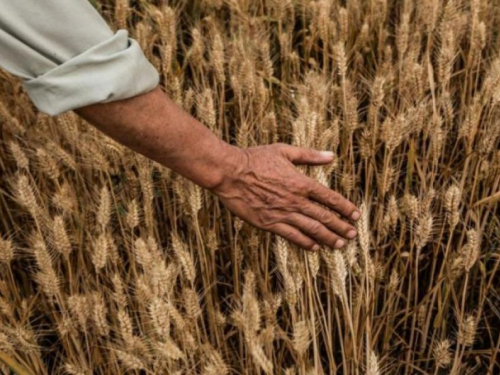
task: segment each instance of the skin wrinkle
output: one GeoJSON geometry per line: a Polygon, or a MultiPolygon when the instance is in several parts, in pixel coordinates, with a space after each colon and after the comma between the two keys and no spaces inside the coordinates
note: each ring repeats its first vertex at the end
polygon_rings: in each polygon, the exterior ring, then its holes
{"type": "MultiPolygon", "coordinates": [[[[272,160],[264,164],[262,169],[267,172],[263,175],[259,176],[252,171],[243,172],[240,177],[241,189],[252,191],[254,199],[252,203],[256,210],[256,220],[252,224],[259,225],[264,228],[271,228],[279,223],[285,223],[300,228],[302,232],[322,239],[328,246],[334,246],[342,236],[346,237],[347,233],[355,228],[335,217],[327,208],[305,198],[301,201],[290,198],[295,196],[304,197],[308,195],[304,190],[296,189],[296,186],[300,186],[300,182],[294,183],[303,174],[299,175],[287,172],[291,166],[295,172],[293,164],[285,160],[272,160]]],[[[234,203],[237,207],[242,205],[241,199],[233,197],[234,203]]],[[[248,157],[249,164],[258,163],[253,157],[248,157]]],[[[323,201],[328,199],[323,197],[323,201]]]]}
{"type": "MultiPolygon", "coordinates": [[[[298,222],[305,221],[303,217],[300,221],[301,215],[288,216],[286,210],[280,209],[281,206],[288,207],[286,197],[290,194],[283,190],[283,186],[276,187],[273,183],[273,180],[264,178],[260,181],[254,173],[249,173],[246,177],[251,176],[256,181],[249,181],[245,180],[245,185],[250,187],[257,186],[264,190],[261,195],[263,202],[260,206],[261,209],[269,208],[278,212],[273,215],[265,215],[265,210],[263,215],[259,215],[259,220],[266,226],[280,221],[280,217],[288,224],[296,225],[298,222]],[[283,203],[277,198],[284,198],[283,203]],[[267,191],[271,194],[266,194],[267,191]]],[[[305,233],[313,233],[324,232],[329,228],[339,236],[346,236],[349,231],[354,228],[343,222],[338,218],[334,219],[334,214],[329,212],[326,207],[319,206],[309,209],[306,208],[310,206],[310,202],[305,201],[302,208],[310,219],[316,219],[326,225],[317,225],[321,223],[307,220],[309,227],[305,228],[305,233]],[[316,212],[312,212],[315,208],[316,212]]],[[[330,239],[332,245],[340,238],[336,236],[330,239]]],[[[259,196],[259,190],[254,191],[256,196],[259,196]]],[[[283,175],[283,181],[287,180],[286,175],[283,175]]],[[[273,163],[277,166],[277,161],[273,163]]],[[[296,212],[299,210],[293,210],[296,212]]]]}

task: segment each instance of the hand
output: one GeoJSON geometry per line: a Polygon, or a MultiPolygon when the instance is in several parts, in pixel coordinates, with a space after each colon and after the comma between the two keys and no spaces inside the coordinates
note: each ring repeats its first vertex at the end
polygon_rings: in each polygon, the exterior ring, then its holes
{"type": "Polygon", "coordinates": [[[330,208],[345,218],[356,220],[360,215],[355,205],[336,192],[299,172],[293,164],[322,165],[332,161],[333,154],[278,143],[270,145],[241,149],[235,148],[233,168],[219,184],[211,189],[230,211],[242,219],[257,227],[274,233],[307,250],[319,250],[319,243],[336,248],[342,248],[348,239],[356,237],[356,230],[352,225],[338,217],[330,208]]]}

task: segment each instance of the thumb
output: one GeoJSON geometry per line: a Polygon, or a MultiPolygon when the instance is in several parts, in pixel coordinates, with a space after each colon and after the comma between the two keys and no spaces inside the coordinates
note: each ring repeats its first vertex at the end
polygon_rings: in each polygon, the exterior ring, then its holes
{"type": "Polygon", "coordinates": [[[327,164],[333,161],[334,153],[330,151],[321,151],[313,149],[305,148],[294,146],[288,145],[284,145],[281,149],[284,156],[294,164],[319,165],[323,164],[327,164]]]}

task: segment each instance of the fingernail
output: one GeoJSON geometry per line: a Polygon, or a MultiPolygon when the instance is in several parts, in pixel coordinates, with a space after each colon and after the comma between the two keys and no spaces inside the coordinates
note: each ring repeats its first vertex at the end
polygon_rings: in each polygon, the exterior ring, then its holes
{"type": "Polygon", "coordinates": [[[357,233],[356,230],[351,230],[347,233],[347,237],[352,239],[353,238],[355,237],[357,233]]]}
{"type": "Polygon", "coordinates": [[[334,155],[334,153],[330,151],[320,151],[320,154],[325,157],[332,158],[334,155]]]}
{"type": "Polygon", "coordinates": [[[335,248],[339,249],[343,247],[345,243],[343,240],[337,240],[337,242],[335,244],[335,248]]]}
{"type": "Polygon", "coordinates": [[[318,251],[320,248],[321,247],[317,244],[315,244],[312,248],[313,251],[318,251]]]}
{"type": "Polygon", "coordinates": [[[360,216],[360,212],[359,211],[355,211],[351,216],[352,220],[358,220],[360,216]]]}

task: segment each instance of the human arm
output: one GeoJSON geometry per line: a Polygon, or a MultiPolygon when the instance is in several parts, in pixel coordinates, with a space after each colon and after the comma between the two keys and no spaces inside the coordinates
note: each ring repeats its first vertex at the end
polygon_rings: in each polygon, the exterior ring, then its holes
{"type": "Polygon", "coordinates": [[[256,227],[278,234],[305,249],[311,249],[319,243],[338,248],[345,244],[345,239],[355,237],[355,228],[345,220],[340,219],[334,212],[339,213],[349,220],[357,210],[353,204],[339,194],[299,172],[293,164],[305,164],[318,165],[332,162],[332,156],[321,152],[282,144],[278,144],[242,149],[224,142],[193,117],[185,112],[162,92],[159,87],[152,91],[129,99],[86,106],[75,110],[77,114],[84,118],[106,134],[130,148],[162,164],[214,193],[230,211],[256,227]]]}

